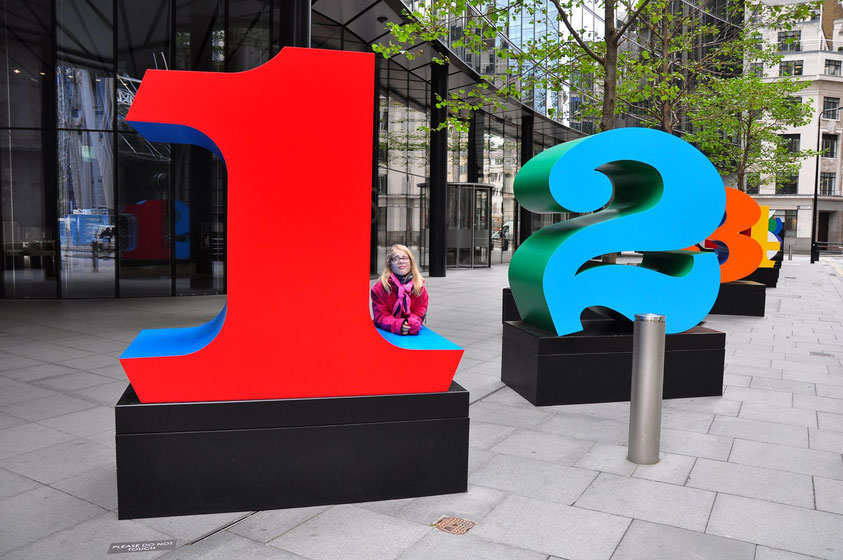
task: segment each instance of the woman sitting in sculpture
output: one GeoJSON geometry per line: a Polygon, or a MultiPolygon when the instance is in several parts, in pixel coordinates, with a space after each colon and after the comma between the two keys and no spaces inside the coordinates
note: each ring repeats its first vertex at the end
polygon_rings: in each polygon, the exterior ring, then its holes
{"type": "Polygon", "coordinates": [[[376,326],[384,330],[401,335],[418,335],[428,309],[428,295],[424,282],[410,249],[403,245],[393,245],[387,256],[384,270],[379,279],[371,289],[372,307],[376,326]]]}

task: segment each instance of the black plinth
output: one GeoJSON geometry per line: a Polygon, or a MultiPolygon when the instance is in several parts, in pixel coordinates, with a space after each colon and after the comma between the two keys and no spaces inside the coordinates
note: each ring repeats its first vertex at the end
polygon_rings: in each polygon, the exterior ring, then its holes
{"type": "Polygon", "coordinates": [[[750,275],[743,279],[743,280],[761,283],[770,288],[775,288],[779,279],[780,267],[776,267],[772,268],[758,268],[750,275]]]}
{"type": "MultiPolygon", "coordinates": [[[[584,331],[560,337],[524,322],[505,322],[503,328],[502,365],[502,381],[536,406],[626,401],[630,400],[632,356],[632,323],[609,320],[586,320],[584,331]]],[[[663,398],[678,398],[722,395],[725,348],[725,333],[698,326],[684,333],[666,335],[663,398]]]]}
{"type": "Polygon", "coordinates": [[[380,500],[463,492],[467,490],[468,444],[468,392],[454,382],[449,391],[438,393],[309,399],[141,404],[130,385],[115,407],[119,519],[274,509],[380,500]]]}
{"type": "Polygon", "coordinates": [[[728,315],[753,316],[761,317],[765,316],[766,294],[766,285],[761,283],[743,280],[721,284],[718,296],[709,314],[728,315]]]}

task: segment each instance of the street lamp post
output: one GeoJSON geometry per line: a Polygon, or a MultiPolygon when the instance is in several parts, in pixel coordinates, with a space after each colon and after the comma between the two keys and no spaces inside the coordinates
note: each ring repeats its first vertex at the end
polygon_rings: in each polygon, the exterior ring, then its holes
{"type": "Polygon", "coordinates": [[[823,115],[827,112],[835,111],[835,119],[838,108],[829,108],[819,112],[818,117],[817,150],[815,180],[815,184],[813,196],[811,236],[810,257],[810,263],[812,264],[819,260],[819,251],[817,239],[818,201],[818,192],[820,177],[820,162],[822,155],[821,145],[822,127],[822,121],[823,115]]]}

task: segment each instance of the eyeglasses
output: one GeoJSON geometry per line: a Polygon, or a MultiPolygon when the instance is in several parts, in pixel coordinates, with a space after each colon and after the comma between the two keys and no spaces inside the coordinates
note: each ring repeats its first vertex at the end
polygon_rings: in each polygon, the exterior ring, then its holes
{"type": "Polygon", "coordinates": [[[403,262],[407,262],[410,260],[409,257],[405,256],[394,256],[389,260],[394,263],[403,262]]]}

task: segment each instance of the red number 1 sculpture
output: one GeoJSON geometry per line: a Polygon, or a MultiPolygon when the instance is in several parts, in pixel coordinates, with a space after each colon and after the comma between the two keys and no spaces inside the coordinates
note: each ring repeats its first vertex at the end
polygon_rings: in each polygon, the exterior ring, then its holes
{"type": "Polygon", "coordinates": [[[397,336],[375,329],[368,308],[373,122],[374,64],[373,54],[286,48],[264,66],[245,72],[231,74],[148,70],[126,119],[150,141],[197,144],[212,150],[225,161],[228,170],[227,305],[215,319],[200,327],[142,331],[120,360],[141,402],[178,402],[367,395],[448,391],[463,350],[426,328],[419,336],[397,336]]]}

